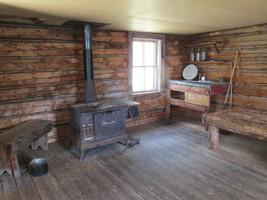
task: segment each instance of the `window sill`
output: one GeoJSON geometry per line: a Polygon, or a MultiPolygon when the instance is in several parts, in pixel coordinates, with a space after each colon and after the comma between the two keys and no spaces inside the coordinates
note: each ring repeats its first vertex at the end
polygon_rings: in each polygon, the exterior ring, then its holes
{"type": "Polygon", "coordinates": [[[133,96],[141,96],[150,95],[164,93],[165,95],[165,91],[163,90],[159,91],[155,91],[147,92],[134,93],[130,93],[129,97],[130,95],[130,97],[133,96]]]}

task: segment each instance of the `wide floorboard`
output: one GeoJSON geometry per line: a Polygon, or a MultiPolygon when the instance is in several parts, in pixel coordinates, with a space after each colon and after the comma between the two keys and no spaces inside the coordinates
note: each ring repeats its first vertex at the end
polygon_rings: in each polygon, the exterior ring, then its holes
{"type": "Polygon", "coordinates": [[[220,134],[220,147],[218,151],[212,151],[207,148],[208,138],[207,133],[202,126],[199,119],[176,117],[169,120],[156,122],[136,127],[128,128],[127,133],[132,137],[141,138],[140,144],[129,148],[117,143],[94,149],[88,151],[83,161],[79,161],[75,156],[75,149],[70,149],[67,143],[58,143],[50,144],[47,152],[40,150],[32,151],[28,149],[18,154],[22,173],[21,178],[14,178],[5,173],[0,178],[0,199],[7,200],[74,200],[79,199],[94,200],[126,200],[130,199],[137,200],[157,200],[161,199],[174,200],[186,199],[206,200],[210,199],[215,200],[244,200],[253,199],[262,200],[267,199],[267,142],[229,133],[220,134]],[[41,177],[33,177],[28,173],[27,164],[31,159],[39,157],[48,158],[49,173],[41,177]]]}

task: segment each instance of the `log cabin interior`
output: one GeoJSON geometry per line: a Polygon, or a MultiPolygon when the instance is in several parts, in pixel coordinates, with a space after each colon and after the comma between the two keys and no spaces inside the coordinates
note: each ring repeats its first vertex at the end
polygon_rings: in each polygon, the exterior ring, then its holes
{"type": "Polygon", "coordinates": [[[229,0],[221,1],[207,0],[203,1],[193,0],[151,0],[147,1],[135,0],[88,0],[64,1],[0,0],[0,187],[0,200],[59,200],[90,199],[139,200],[236,199],[267,199],[267,11],[267,0],[229,0]]]}

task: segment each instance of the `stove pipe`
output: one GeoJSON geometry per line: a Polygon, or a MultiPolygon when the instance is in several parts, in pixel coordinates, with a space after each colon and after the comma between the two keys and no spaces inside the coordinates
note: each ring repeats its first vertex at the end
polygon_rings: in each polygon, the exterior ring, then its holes
{"type": "Polygon", "coordinates": [[[91,25],[89,24],[84,24],[83,27],[84,48],[83,52],[84,60],[84,70],[85,86],[85,102],[91,102],[96,100],[97,99],[96,94],[95,84],[94,80],[93,65],[92,46],[92,36],[91,25]]]}

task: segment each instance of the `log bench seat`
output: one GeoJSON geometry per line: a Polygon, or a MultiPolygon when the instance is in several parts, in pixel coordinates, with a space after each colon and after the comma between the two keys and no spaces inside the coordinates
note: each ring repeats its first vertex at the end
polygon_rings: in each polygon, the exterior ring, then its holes
{"type": "Polygon", "coordinates": [[[207,124],[209,128],[209,148],[215,150],[219,147],[219,133],[220,129],[247,136],[256,138],[258,139],[267,140],[267,110],[259,109],[253,107],[253,104],[248,104],[230,109],[207,114],[203,115],[203,123],[207,124]]]}
{"type": "Polygon", "coordinates": [[[43,150],[48,150],[48,146],[47,133],[52,130],[53,126],[53,122],[48,120],[32,119],[34,120],[29,120],[18,125],[8,130],[7,130],[0,134],[0,176],[6,171],[11,175],[15,177],[20,177],[20,171],[17,159],[16,153],[31,145],[31,148],[34,150],[40,146],[43,150]]]}

